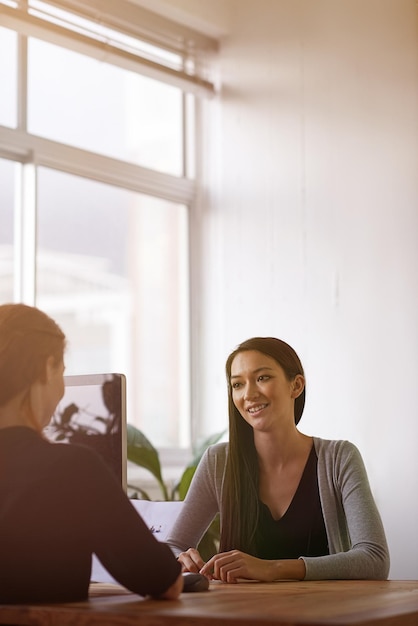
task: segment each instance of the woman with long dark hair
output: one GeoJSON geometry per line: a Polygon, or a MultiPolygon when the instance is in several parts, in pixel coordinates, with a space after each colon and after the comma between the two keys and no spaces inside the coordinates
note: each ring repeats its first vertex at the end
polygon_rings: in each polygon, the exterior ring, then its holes
{"type": "Polygon", "coordinates": [[[183,589],[181,569],[169,548],[155,539],[128,499],[116,477],[97,453],[85,446],[52,443],[43,437],[43,432],[64,392],[64,360],[65,336],[55,321],[37,308],[19,304],[0,305],[0,603],[59,602],[78,601],[87,599],[91,574],[92,554],[95,553],[115,579],[134,593],[175,600],[183,589]]]}
{"type": "Polygon", "coordinates": [[[229,406],[229,442],[216,444],[207,450],[195,474],[182,510],[168,540],[184,571],[201,572],[209,578],[234,583],[240,578],[268,581],[280,579],[386,579],[389,571],[389,554],[382,522],[371,492],[364,464],[357,448],[349,441],[327,440],[302,434],[297,427],[305,406],[305,375],[298,356],[291,346],[279,339],[268,337],[255,337],[240,344],[227,359],[226,366],[229,406]],[[221,532],[219,552],[205,563],[197,549],[200,539],[219,511],[221,532]]]}

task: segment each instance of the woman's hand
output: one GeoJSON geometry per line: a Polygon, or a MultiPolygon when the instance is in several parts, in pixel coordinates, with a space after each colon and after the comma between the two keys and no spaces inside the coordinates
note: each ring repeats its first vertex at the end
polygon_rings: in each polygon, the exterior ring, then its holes
{"type": "Polygon", "coordinates": [[[219,580],[230,583],[236,583],[239,578],[268,581],[273,579],[270,576],[270,565],[271,561],[266,561],[249,555],[237,550],[230,551],[218,554],[211,558],[202,568],[200,572],[209,578],[219,580]]]}
{"type": "Polygon", "coordinates": [[[181,553],[176,559],[181,563],[183,572],[188,572],[199,573],[202,568],[204,567],[205,563],[197,550],[193,548],[190,548],[186,551],[181,553]]]}
{"type": "Polygon", "coordinates": [[[239,578],[269,582],[281,579],[291,579],[302,580],[305,575],[305,565],[303,561],[298,559],[293,560],[268,560],[260,559],[237,550],[230,551],[218,554],[213,557],[201,568],[200,572],[208,578],[218,580],[229,583],[237,583],[239,578]]]}

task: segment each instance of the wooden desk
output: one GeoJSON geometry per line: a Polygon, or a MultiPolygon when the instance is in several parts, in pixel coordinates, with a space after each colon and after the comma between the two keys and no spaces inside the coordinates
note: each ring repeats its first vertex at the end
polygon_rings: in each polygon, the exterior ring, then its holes
{"type": "Polygon", "coordinates": [[[117,586],[97,583],[92,585],[90,598],[87,602],[50,605],[0,606],[0,624],[28,626],[145,626],[211,626],[218,624],[229,626],[249,626],[266,624],[280,626],[418,626],[418,581],[312,581],[264,583],[249,582],[232,585],[213,582],[207,592],[182,594],[178,601],[158,601],[140,598],[117,586]]]}

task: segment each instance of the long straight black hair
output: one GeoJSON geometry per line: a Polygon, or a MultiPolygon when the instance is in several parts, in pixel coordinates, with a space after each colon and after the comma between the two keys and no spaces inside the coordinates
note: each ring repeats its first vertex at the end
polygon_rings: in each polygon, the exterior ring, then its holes
{"type": "MultiPolygon", "coordinates": [[[[252,427],[243,419],[233,402],[230,378],[232,363],[237,354],[244,351],[255,350],[273,358],[282,368],[290,382],[299,374],[305,376],[300,359],[292,347],[282,340],[271,337],[255,337],[242,342],[229,356],[226,363],[226,373],[228,392],[229,430],[229,441],[228,454],[222,498],[223,504],[223,513],[221,523],[220,552],[238,549],[250,554],[255,554],[254,540],[259,517],[259,468],[252,427]]],[[[295,424],[299,423],[305,404],[305,389],[295,400],[295,424]]]]}

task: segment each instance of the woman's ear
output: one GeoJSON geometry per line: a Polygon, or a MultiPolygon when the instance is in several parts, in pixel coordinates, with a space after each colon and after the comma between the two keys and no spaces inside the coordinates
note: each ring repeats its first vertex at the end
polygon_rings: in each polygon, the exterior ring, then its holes
{"type": "Polygon", "coordinates": [[[53,378],[54,372],[56,370],[56,366],[55,359],[52,355],[47,358],[45,366],[45,382],[48,384],[51,380],[53,378]]]}
{"type": "Polygon", "coordinates": [[[292,382],[292,392],[291,396],[295,399],[301,395],[305,386],[305,380],[303,376],[304,375],[299,374],[297,375],[296,375],[292,382]]]}

